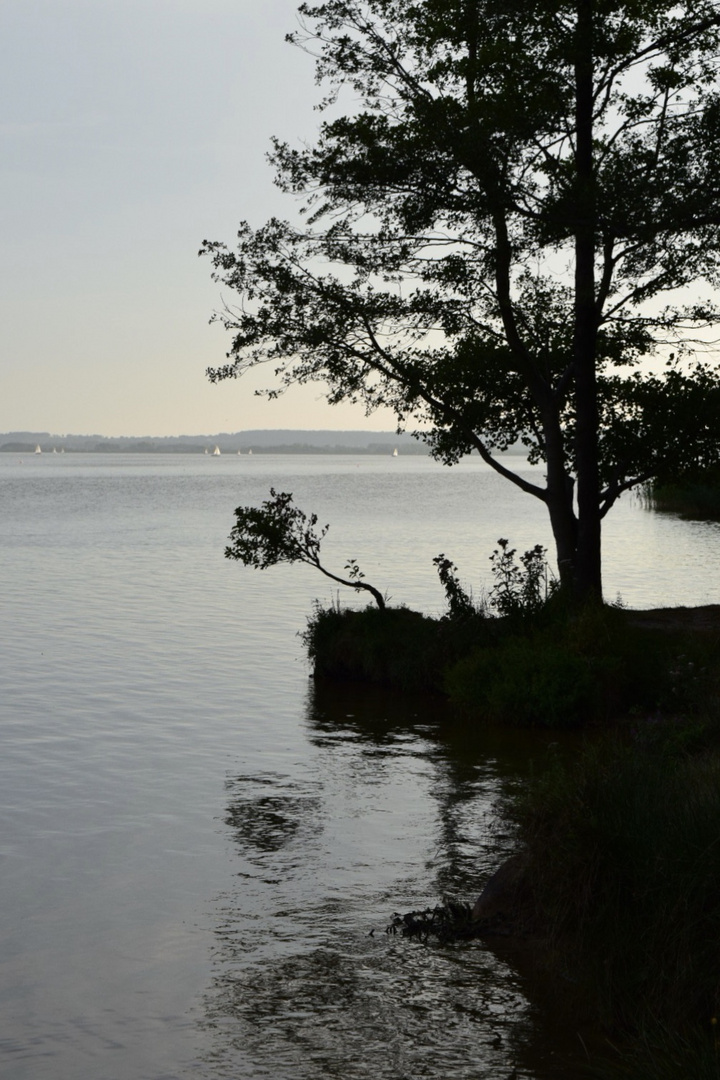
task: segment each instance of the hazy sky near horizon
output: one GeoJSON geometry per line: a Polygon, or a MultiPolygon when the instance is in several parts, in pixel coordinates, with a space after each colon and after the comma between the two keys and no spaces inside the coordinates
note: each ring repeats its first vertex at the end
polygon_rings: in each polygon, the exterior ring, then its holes
{"type": "Polygon", "coordinates": [[[321,119],[313,107],[323,92],[314,83],[313,59],[283,40],[297,25],[296,0],[2,0],[0,7],[0,112],[2,215],[0,354],[0,430],[45,430],[53,433],[144,434],[206,433],[262,427],[349,428],[387,429],[395,426],[390,412],[366,418],[361,408],[327,407],[318,387],[308,387],[268,403],[252,394],[265,378],[209,385],[204,369],[222,362],[229,340],[220,326],[209,326],[209,317],[222,301],[221,288],[210,281],[210,261],[196,257],[203,238],[232,242],[240,219],[259,224],[272,214],[292,216],[294,203],[272,186],[272,170],[265,159],[272,134],[293,142],[312,138],[321,119]]]}

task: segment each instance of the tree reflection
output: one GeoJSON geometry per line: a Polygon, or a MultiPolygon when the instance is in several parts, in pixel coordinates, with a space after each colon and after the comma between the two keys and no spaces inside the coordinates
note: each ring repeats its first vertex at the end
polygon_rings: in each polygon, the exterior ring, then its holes
{"type": "Polygon", "coordinates": [[[498,808],[510,789],[531,773],[537,761],[547,759],[548,745],[556,736],[541,732],[489,728],[440,697],[394,693],[380,687],[314,682],[308,695],[307,716],[312,739],[320,746],[340,738],[356,740],[361,754],[377,757],[397,753],[403,741],[408,747],[422,739],[422,753],[433,766],[430,792],[436,807],[433,857],[428,861],[428,884],[439,898],[447,895],[471,900],[512,849],[512,832],[498,808]]]}
{"type": "Polygon", "coordinates": [[[215,975],[206,1003],[207,1026],[213,1030],[213,1051],[202,1067],[205,1076],[272,1077],[276,1080],[403,1080],[407,1077],[455,1080],[484,1076],[560,1077],[535,1026],[536,1013],[515,970],[481,941],[447,947],[425,946],[384,935],[392,910],[408,910],[450,895],[471,901],[508,850],[510,838],[498,825],[497,805],[512,778],[525,773],[548,740],[482,732],[437,700],[390,694],[378,689],[316,684],[310,687],[306,710],[308,753],[292,776],[269,773],[236,775],[227,781],[228,802],[224,822],[235,844],[237,888],[224,897],[217,913],[215,975]]]}
{"type": "Polygon", "coordinates": [[[226,788],[232,796],[227,808],[225,822],[232,830],[236,841],[249,855],[274,853],[318,829],[317,817],[320,801],[317,796],[295,792],[291,784],[279,777],[241,776],[226,781],[226,788]]]}

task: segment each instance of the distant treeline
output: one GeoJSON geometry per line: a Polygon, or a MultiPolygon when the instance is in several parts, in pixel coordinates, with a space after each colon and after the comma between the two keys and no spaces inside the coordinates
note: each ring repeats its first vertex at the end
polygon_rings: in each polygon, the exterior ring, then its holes
{"type": "MultiPolygon", "coordinates": [[[[135,453],[212,454],[217,446],[221,454],[309,454],[347,454],[390,455],[397,451],[400,456],[429,454],[427,444],[410,434],[379,431],[350,431],[290,429],[257,429],[240,432],[205,435],[155,436],[133,437],[128,436],[108,437],[97,435],[58,435],[45,432],[18,431],[0,434],[0,452],[33,454],[39,446],[40,452],[135,453]]],[[[509,453],[526,453],[520,444],[510,448],[509,453]]]]}
{"type": "Polygon", "coordinates": [[[161,437],[107,437],[96,435],[55,435],[45,432],[13,432],[0,434],[0,452],[31,454],[39,447],[41,452],[136,453],[212,454],[217,446],[222,454],[253,453],[264,454],[366,454],[389,455],[395,450],[404,455],[412,454],[427,455],[427,446],[410,435],[390,432],[282,430],[253,430],[243,432],[193,436],[161,437]]]}

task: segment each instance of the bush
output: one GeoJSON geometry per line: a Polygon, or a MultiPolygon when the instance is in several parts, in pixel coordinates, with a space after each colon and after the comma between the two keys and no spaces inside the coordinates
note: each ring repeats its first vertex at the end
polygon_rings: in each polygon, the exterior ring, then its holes
{"type": "Polygon", "coordinates": [[[603,678],[609,666],[575,654],[563,642],[557,643],[539,636],[521,637],[508,638],[495,648],[483,648],[457,662],[447,673],[445,687],[451,699],[477,708],[490,720],[523,726],[569,727],[595,716],[604,708],[603,678]]]}

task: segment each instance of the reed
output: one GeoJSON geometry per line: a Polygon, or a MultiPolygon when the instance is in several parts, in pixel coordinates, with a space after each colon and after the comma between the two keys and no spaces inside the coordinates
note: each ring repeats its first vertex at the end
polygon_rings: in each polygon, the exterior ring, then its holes
{"type": "Polygon", "coordinates": [[[658,482],[649,486],[646,493],[650,506],[657,510],[678,513],[684,517],[703,520],[720,520],[720,466],[673,481],[658,482]]]}

